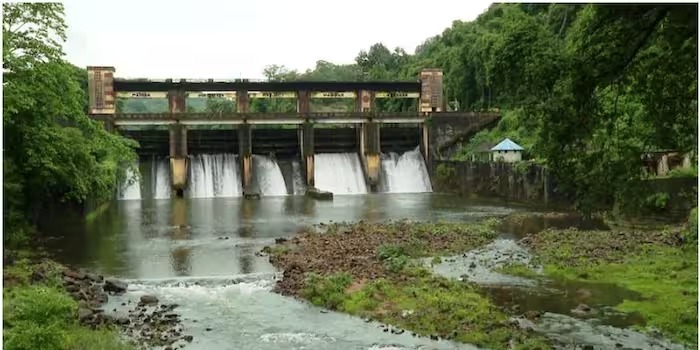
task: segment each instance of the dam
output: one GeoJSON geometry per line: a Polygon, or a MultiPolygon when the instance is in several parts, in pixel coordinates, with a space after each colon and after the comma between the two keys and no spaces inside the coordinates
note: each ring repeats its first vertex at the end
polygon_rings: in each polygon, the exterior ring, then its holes
{"type": "Polygon", "coordinates": [[[440,154],[440,143],[455,135],[454,130],[466,125],[469,130],[476,130],[498,119],[498,113],[458,112],[446,111],[442,90],[442,72],[437,69],[424,69],[416,81],[376,81],[360,82],[314,81],[185,80],[120,79],[114,76],[115,68],[89,66],[88,74],[90,117],[103,123],[106,129],[138,141],[139,163],[129,174],[117,193],[120,199],[166,198],[175,197],[206,198],[248,196],[272,196],[304,194],[309,188],[341,194],[432,192],[429,163],[440,154]],[[158,113],[135,113],[117,107],[122,100],[160,100],[168,109],[158,113]],[[296,111],[270,112],[252,111],[256,100],[296,102],[296,111]],[[195,111],[191,104],[198,99],[228,101],[236,109],[216,111],[195,111]],[[416,111],[381,111],[379,101],[413,101],[416,111]],[[315,111],[316,101],[330,101],[351,106],[351,110],[315,111]]]}

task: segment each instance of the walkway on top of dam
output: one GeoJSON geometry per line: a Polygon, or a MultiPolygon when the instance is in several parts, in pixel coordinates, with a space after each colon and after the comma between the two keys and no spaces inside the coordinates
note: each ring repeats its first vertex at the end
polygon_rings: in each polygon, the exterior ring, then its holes
{"type": "Polygon", "coordinates": [[[433,112],[429,113],[413,112],[330,112],[308,113],[293,112],[289,113],[192,113],[188,112],[180,113],[169,113],[124,113],[92,115],[97,120],[113,121],[115,126],[144,125],[171,125],[175,124],[190,125],[221,125],[226,124],[230,125],[247,124],[302,124],[306,123],[329,124],[356,124],[370,122],[389,124],[420,124],[432,117],[455,117],[481,119],[499,116],[498,112],[433,112]]]}

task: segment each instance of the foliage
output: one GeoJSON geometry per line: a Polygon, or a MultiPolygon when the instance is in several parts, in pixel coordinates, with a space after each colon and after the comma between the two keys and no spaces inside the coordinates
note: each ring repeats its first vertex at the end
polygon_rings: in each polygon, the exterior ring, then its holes
{"type": "Polygon", "coordinates": [[[342,302],[344,298],[345,290],[352,283],[353,277],[346,273],[339,273],[324,277],[314,273],[309,273],[306,278],[302,295],[314,304],[332,309],[336,309],[342,302]]]}
{"type": "MultiPolygon", "coordinates": [[[[550,348],[549,344],[541,337],[526,334],[506,322],[507,316],[494,306],[472,286],[445,278],[433,276],[425,269],[415,267],[404,271],[392,279],[379,279],[361,284],[361,288],[345,289],[350,285],[351,277],[347,276],[340,277],[332,276],[324,278],[316,276],[315,285],[325,285],[324,292],[315,294],[316,301],[310,300],[317,305],[333,305],[340,311],[373,318],[424,336],[436,335],[445,338],[495,349],[508,348],[510,339],[521,349],[550,348]]],[[[387,252],[395,253],[399,250],[387,248],[387,252]]]]}
{"type": "Polygon", "coordinates": [[[511,262],[503,266],[495,268],[494,271],[505,274],[509,275],[526,277],[529,278],[538,277],[539,275],[537,272],[527,265],[522,263],[515,262],[511,262]]]}
{"type": "Polygon", "coordinates": [[[456,179],[456,171],[454,167],[447,164],[438,164],[435,170],[435,182],[442,185],[446,187],[450,187],[455,186],[457,182],[456,179]]]}
{"type": "Polygon", "coordinates": [[[666,207],[670,198],[669,194],[665,192],[659,192],[648,196],[645,200],[645,203],[647,207],[653,208],[657,210],[662,210],[666,207]]]}
{"type": "Polygon", "coordinates": [[[411,260],[403,246],[395,245],[381,245],[377,250],[377,255],[379,259],[383,261],[387,270],[393,273],[397,273],[404,269],[404,268],[409,262],[411,260]]]}
{"type": "Polygon", "coordinates": [[[692,245],[697,245],[698,241],[698,209],[696,205],[690,212],[688,220],[686,229],[684,231],[684,237],[687,242],[692,245]]]}
{"type": "Polygon", "coordinates": [[[78,325],[76,317],[78,305],[60,286],[62,267],[50,261],[35,263],[25,259],[12,266],[6,267],[3,272],[5,283],[3,291],[3,307],[4,317],[3,343],[5,349],[54,349],[58,350],[79,349],[94,349],[121,350],[132,349],[129,345],[121,342],[113,331],[106,329],[91,330],[78,325]],[[45,277],[34,284],[32,276],[40,271],[45,277]]]}
{"type": "Polygon", "coordinates": [[[697,166],[693,166],[691,167],[682,167],[676,168],[670,171],[667,175],[667,177],[676,178],[695,177],[698,177],[698,170],[697,166]]]}
{"type": "Polygon", "coordinates": [[[642,294],[643,299],[636,301],[627,300],[616,307],[623,311],[638,311],[646,318],[648,326],[656,327],[674,340],[686,343],[693,348],[697,348],[698,257],[697,242],[689,242],[680,246],[678,238],[680,227],[671,227],[663,230],[605,232],[603,231],[548,230],[531,237],[530,247],[536,254],[536,259],[543,263],[545,273],[550,276],[571,279],[584,278],[591,281],[615,283],[642,294]]]}
{"type": "Polygon", "coordinates": [[[3,18],[4,102],[3,122],[6,147],[4,153],[6,183],[3,187],[14,195],[5,205],[5,215],[11,235],[5,235],[5,243],[28,236],[21,218],[29,214],[30,224],[35,221],[47,199],[62,201],[83,202],[90,196],[98,200],[110,199],[123,172],[119,171],[121,164],[133,162],[136,156],[132,149],[136,144],[106,131],[99,123],[87,118],[86,72],[63,61],[61,43],[65,38],[66,25],[63,20],[63,5],[55,3],[7,3],[2,5],[5,13],[3,18]]]}

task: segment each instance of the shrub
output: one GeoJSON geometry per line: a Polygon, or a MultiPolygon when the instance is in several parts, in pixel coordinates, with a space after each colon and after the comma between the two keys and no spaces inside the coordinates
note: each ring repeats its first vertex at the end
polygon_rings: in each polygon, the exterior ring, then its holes
{"type": "Polygon", "coordinates": [[[351,285],[353,278],[349,273],[338,273],[324,277],[314,273],[309,273],[306,277],[302,293],[304,297],[311,301],[314,305],[326,307],[330,309],[337,309],[343,302],[345,298],[345,290],[351,285]]]}
{"type": "Polygon", "coordinates": [[[396,245],[383,245],[378,248],[377,255],[379,259],[383,261],[385,266],[389,271],[393,273],[397,273],[401,271],[408,263],[410,259],[404,247],[396,245]]]}

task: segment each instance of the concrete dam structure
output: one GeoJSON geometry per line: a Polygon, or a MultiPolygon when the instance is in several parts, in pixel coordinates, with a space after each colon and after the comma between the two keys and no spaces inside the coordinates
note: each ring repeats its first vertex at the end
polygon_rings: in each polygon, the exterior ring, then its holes
{"type": "Polygon", "coordinates": [[[139,176],[128,174],[134,180],[125,182],[119,190],[121,199],[166,198],[173,196],[206,197],[222,197],[299,194],[319,190],[339,194],[379,192],[431,192],[432,188],[426,164],[438,155],[439,143],[452,142],[451,137],[463,131],[472,132],[496,120],[499,113],[446,112],[442,94],[442,71],[435,69],[424,69],[417,81],[349,82],[322,81],[256,82],[247,81],[118,79],[114,77],[114,67],[88,67],[90,114],[92,118],[103,122],[107,129],[133,139],[139,143],[139,176]],[[117,110],[117,99],[167,99],[168,112],[163,113],[125,113],[117,110]],[[188,112],[188,101],[192,98],[215,98],[235,101],[235,112],[205,113],[188,112]],[[250,111],[251,100],[264,99],[296,99],[297,111],[290,113],[259,113],[250,111]],[[355,110],[344,112],[313,112],[310,102],[316,99],[352,99],[355,110]],[[417,111],[381,112],[376,108],[378,99],[417,99],[417,111]]]}

